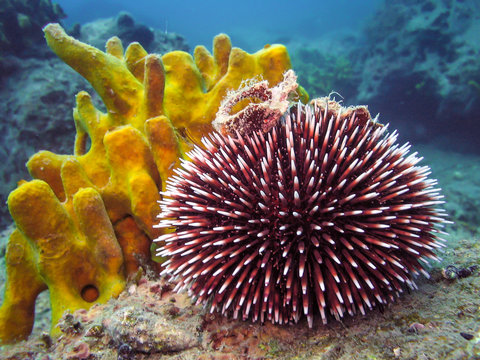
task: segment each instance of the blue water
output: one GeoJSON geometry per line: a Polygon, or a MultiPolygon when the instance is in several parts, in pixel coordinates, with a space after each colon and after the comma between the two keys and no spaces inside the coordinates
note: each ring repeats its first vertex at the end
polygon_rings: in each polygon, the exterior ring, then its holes
{"type": "Polygon", "coordinates": [[[61,0],[57,1],[68,15],[64,24],[83,23],[102,17],[116,16],[119,11],[129,11],[137,21],[156,28],[164,29],[169,32],[175,32],[185,36],[191,47],[202,44],[210,47],[214,35],[223,32],[229,34],[234,44],[250,52],[255,51],[267,43],[278,42],[293,37],[306,39],[317,38],[330,31],[347,30],[358,30],[373,13],[381,1],[377,0],[349,1],[350,0],[324,1],[300,0],[295,2],[283,0],[279,1],[256,1],[248,0],[237,2],[213,0],[199,1],[183,1],[179,2],[146,0],[133,1],[125,0],[61,0]]]}

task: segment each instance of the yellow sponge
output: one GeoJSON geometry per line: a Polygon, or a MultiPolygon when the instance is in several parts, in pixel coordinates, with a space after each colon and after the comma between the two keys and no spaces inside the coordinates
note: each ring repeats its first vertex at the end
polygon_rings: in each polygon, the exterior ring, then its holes
{"type": "MultiPolygon", "coordinates": [[[[90,82],[105,104],[106,114],[95,108],[87,92],[78,93],[73,116],[76,127],[74,155],[60,155],[47,151],[41,151],[30,158],[26,166],[34,180],[25,182],[9,195],[8,206],[17,227],[10,238],[7,250],[7,281],[4,301],[0,309],[0,343],[13,342],[27,337],[32,328],[35,299],[40,292],[49,288],[52,311],[52,334],[57,332],[55,325],[64,312],[87,308],[96,302],[104,302],[124,289],[126,277],[151,258],[152,239],[160,235],[152,225],[157,222],[159,193],[165,186],[165,182],[188,149],[212,129],[211,123],[224,96],[230,90],[237,89],[243,81],[255,77],[266,79],[273,86],[282,80],[284,72],[290,68],[290,60],[285,47],[281,45],[268,46],[252,55],[233,47],[227,35],[215,36],[212,55],[203,47],[196,47],[193,57],[186,52],[174,51],[163,55],[149,54],[137,43],[130,44],[125,51],[120,40],[115,37],[108,41],[104,52],[68,36],[58,24],[49,24],[44,30],[48,44],[59,57],[90,82]]],[[[304,101],[309,100],[306,92],[300,87],[297,96],[304,101]]]]}

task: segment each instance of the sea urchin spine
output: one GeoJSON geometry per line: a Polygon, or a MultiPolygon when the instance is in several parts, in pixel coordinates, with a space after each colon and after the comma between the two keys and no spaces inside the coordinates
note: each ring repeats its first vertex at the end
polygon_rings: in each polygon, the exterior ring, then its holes
{"type": "Polygon", "coordinates": [[[325,324],[329,313],[339,320],[346,312],[351,315],[392,301],[406,286],[415,288],[412,276],[424,271],[422,262],[427,263],[427,258],[437,259],[434,250],[441,246],[437,225],[445,222],[443,210],[434,208],[442,202],[435,180],[429,179],[430,169],[426,166],[417,166],[421,159],[409,151],[410,145],[396,145],[397,133],[388,134],[385,127],[372,120],[366,108],[346,109],[324,100],[323,105],[295,105],[266,133],[259,131],[246,135],[222,135],[214,132],[202,140],[204,148],[197,146],[189,153],[190,161],[185,161],[169,181],[162,201],[159,227],[174,227],[175,231],[162,236],[156,240],[163,242],[158,255],[170,257],[165,263],[165,272],[179,277],[177,290],[187,288],[200,304],[210,302],[212,310],[242,318],[279,323],[297,322],[305,314],[310,327],[317,308],[325,324]]]}

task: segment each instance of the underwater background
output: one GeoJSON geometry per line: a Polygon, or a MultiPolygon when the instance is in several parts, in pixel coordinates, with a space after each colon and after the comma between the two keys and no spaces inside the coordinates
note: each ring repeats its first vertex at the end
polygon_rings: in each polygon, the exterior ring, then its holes
{"type": "Polygon", "coordinates": [[[317,41],[325,34],[341,31],[358,32],[382,1],[376,0],[368,0],[361,3],[346,1],[298,1],[292,9],[292,4],[286,1],[275,2],[271,1],[258,2],[246,1],[234,4],[228,2],[214,1],[200,2],[190,1],[180,6],[169,1],[141,1],[134,3],[130,1],[103,1],[99,3],[91,0],[79,2],[75,1],[58,1],[68,15],[64,21],[67,25],[90,22],[98,18],[115,16],[121,11],[127,11],[139,22],[148,26],[180,34],[186,38],[191,47],[201,44],[210,45],[213,37],[222,32],[228,34],[235,45],[249,52],[254,52],[268,43],[273,43],[317,41]],[[95,8],[94,13],[86,9],[95,8]]]}
{"type": "Polygon", "coordinates": [[[479,0],[325,1],[246,1],[242,2],[210,1],[196,2],[146,1],[4,0],[0,4],[0,154],[3,160],[0,165],[0,229],[0,290],[3,295],[6,280],[5,259],[8,239],[14,226],[6,204],[8,195],[20,182],[31,178],[24,163],[41,149],[69,155],[74,147],[75,125],[72,115],[76,94],[83,90],[88,92],[97,108],[105,111],[104,105],[89,83],[60,60],[46,45],[42,28],[49,22],[59,22],[70,36],[103,50],[109,37],[118,36],[125,46],[137,40],[148,53],[164,54],[178,49],[192,53],[198,44],[212,51],[212,38],[221,32],[227,34],[235,46],[253,54],[269,43],[286,45],[300,85],[304,87],[311,99],[328,95],[346,105],[367,105],[373,117],[379,113],[379,122],[399,131],[399,144],[409,142],[432,170],[432,177],[438,180],[452,224],[447,225],[447,247],[439,255],[443,260],[430,269],[431,279],[417,278],[418,291],[407,292],[382,311],[374,310],[361,317],[329,322],[328,327],[317,324],[309,331],[305,322],[293,327],[274,326],[250,327],[248,323],[216,318],[206,320],[187,299],[170,295],[162,298],[158,283],[149,278],[138,282],[116,300],[83,315],[81,319],[63,318],[64,339],[57,344],[45,339],[50,317],[48,291],[44,291],[37,301],[35,326],[30,341],[16,346],[0,348],[0,359],[155,359],[206,358],[365,359],[480,359],[480,152],[480,4],[479,0]],[[146,316],[139,309],[149,303],[157,303],[168,319],[164,329],[148,329],[141,334],[147,339],[132,343],[124,339],[140,337],[138,327],[122,328],[125,324],[113,315],[131,307],[134,321],[146,316]],[[75,327],[106,321],[109,317],[119,323],[110,327],[114,333],[98,335],[99,339],[115,339],[115,345],[93,345],[84,333],[74,331],[75,327]],[[165,335],[177,317],[176,311],[189,312],[181,326],[172,325],[172,332],[163,343],[164,351],[151,339],[165,335]],[[205,331],[198,337],[198,327],[205,331]]]}

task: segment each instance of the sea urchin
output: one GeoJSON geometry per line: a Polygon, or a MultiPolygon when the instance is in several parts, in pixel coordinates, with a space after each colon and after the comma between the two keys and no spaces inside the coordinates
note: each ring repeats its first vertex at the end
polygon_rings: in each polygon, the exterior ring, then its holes
{"type": "Polygon", "coordinates": [[[428,178],[430,171],[427,166],[416,166],[421,159],[409,151],[410,145],[396,145],[397,133],[388,134],[385,127],[373,120],[365,107],[343,109],[336,103],[323,99],[308,105],[294,104],[268,132],[256,131],[250,134],[222,135],[215,132],[202,140],[204,147],[197,146],[188,154],[189,158],[169,181],[161,206],[160,227],[174,227],[175,231],[161,236],[158,240],[163,242],[158,255],[170,257],[164,264],[166,272],[179,277],[178,289],[187,288],[198,303],[211,303],[211,310],[241,318],[279,323],[297,322],[305,314],[311,327],[314,313],[319,312],[325,324],[329,313],[339,320],[346,312],[351,315],[391,302],[405,287],[415,287],[412,276],[424,271],[422,265],[426,258],[438,259],[432,250],[441,246],[435,225],[445,222],[443,210],[434,207],[442,202],[435,181],[428,178]]]}

